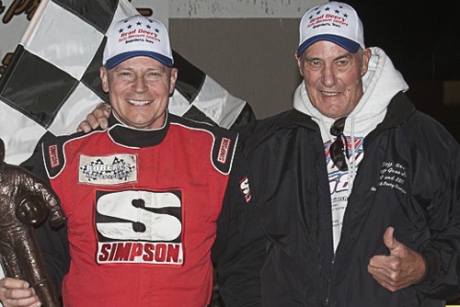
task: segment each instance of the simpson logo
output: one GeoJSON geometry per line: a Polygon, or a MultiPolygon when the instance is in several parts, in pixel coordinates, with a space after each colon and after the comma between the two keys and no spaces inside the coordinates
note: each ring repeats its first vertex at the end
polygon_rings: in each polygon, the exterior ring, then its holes
{"type": "Polygon", "coordinates": [[[79,169],[79,183],[104,184],[117,184],[137,181],[137,159],[136,155],[124,154],[118,154],[120,155],[115,155],[100,157],[94,157],[82,155],[80,156],[79,169]]]}
{"type": "Polygon", "coordinates": [[[231,140],[227,138],[222,138],[219,150],[219,154],[217,160],[219,162],[223,164],[225,164],[227,160],[229,148],[231,143],[231,140]]]}
{"type": "Polygon", "coordinates": [[[96,213],[95,218],[98,237],[98,251],[96,257],[98,264],[117,263],[131,263],[164,264],[183,265],[182,220],[182,208],[181,195],[179,191],[163,192],[127,190],[118,192],[96,191],[96,213]]]}
{"type": "Polygon", "coordinates": [[[249,184],[249,180],[247,176],[246,176],[239,182],[240,190],[240,191],[243,195],[244,196],[247,203],[251,200],[252,197],[250,188],[249,184]]]}
{"type": "Polygon", "coordinates": [[[179,265],[183,263],[183,252],[181,244],[165,243],[132,242],[131,242],[114,242],[110,243],[99,243],[97,262],[101,264],[104,263],[140,263],[163,264],[175,264],[179,265]]]}
{"type": "Polygon", "coordinates": [[[52,168],[59,166],[60,164],[57,147],[57,145],[52,145],[48,147],[49,159],[51,160],[49,161],[52,168]]]}

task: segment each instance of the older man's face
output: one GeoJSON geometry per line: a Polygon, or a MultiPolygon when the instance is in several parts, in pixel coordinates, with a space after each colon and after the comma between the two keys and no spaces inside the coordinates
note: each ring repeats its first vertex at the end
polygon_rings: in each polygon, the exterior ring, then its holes
{"type": "Polygon", "coordinates": [[[113,111],[117,118],[125,124],[129,126],[141,129],[149,129],[162,127],[165,121],[169,98],[174,89],[177,77],[177,69],[168,67],[156,60],[152,58],[144,56],[137,56],[124,61],[111,69],[101,67],[101,71],[102,86],[104,91],[109,92],[109,96],[113,111]]]}
{"type": "Polygon", "coordinates": [[[363,52],[351,53],[334,43],[327,41],[318,41],[307,48],[298,60],[299,69],[305,83],[307,93],[313,106],[319,110],[325,116],[335,119],[349,115],[358,103],[363,94],[362,83],[362,76],[366,73],[370,56],[370,50],[367,49],[363,52]]]}

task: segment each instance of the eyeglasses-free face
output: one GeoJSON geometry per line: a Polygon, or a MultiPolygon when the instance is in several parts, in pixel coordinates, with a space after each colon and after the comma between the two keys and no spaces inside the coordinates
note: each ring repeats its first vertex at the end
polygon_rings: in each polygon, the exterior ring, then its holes
{"type": "Polygon", "coordinates": [[[349,158],[349,154],[346,137],[343,133],[346,119],[346,117],[342,117],[334,122],[330,129],[330,133],[334,136],[336,136],[336,140],[331,144],[330,149],[330,156],[333,162],[338,168],[339,170],[344,171],[348,171],[347,159],[349,158]]]}

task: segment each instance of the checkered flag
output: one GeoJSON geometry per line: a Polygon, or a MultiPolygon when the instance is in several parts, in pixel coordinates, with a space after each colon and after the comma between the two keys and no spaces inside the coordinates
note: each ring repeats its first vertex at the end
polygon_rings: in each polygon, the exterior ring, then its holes
{"type": "MultiPolygon", "coordinates": [[[[75,132],[78,125],[95,107],[100,101],[108,101],[108,96],[102,90],[99,77],[99,69],[106,40],[105,33],[112,23],[118,20],[139,13],[127,0],[42,0],[10,62],[5,73],[0,80],[0,135],[6,146],[6,162],[17,165],[30,157],[40,140],[51,135],[63,135],[75,132]]],[[[232,96],[214,80],[174,51],[175,65],[180,70],[175,92],[170,100],[170,113],[230,129],[255,119],[251,108],[246,102],[232,96]]]]}

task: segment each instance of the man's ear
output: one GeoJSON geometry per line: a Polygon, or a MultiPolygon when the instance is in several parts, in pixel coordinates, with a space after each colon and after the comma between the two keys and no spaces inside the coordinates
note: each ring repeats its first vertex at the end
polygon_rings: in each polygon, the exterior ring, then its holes
{"type": "Polygon", "coordinates": [[[294,54],[296,60],[300,75],[303,77],[302,62],[301,58],[302,56],[303,55],[299,56],[297,54],[297,49],[294,54]]]}
{"type": "Polygon", "coordinates": [[[106,67],[102,66],[100,68],[100,75],[101,83],[103,91],[107,93],[109,92],[108,79],[108,73],[106,67]]]}
{"type": "Polygon", "coordinates": [[[170,81],[170,85],[169,94],[172,95],[174,91],[176,85],[178,74],[178,69],[176,68],[172,68],[171,70],[170,81]]]}
{"type": "Polygon", "coordinates": [[[361,76],[364,76],[366,73],[368,69],[368,67],[372,52],[371,53],[371,49],[367,48],[363,50],[363,63],[361,69],[361,76]]]}

